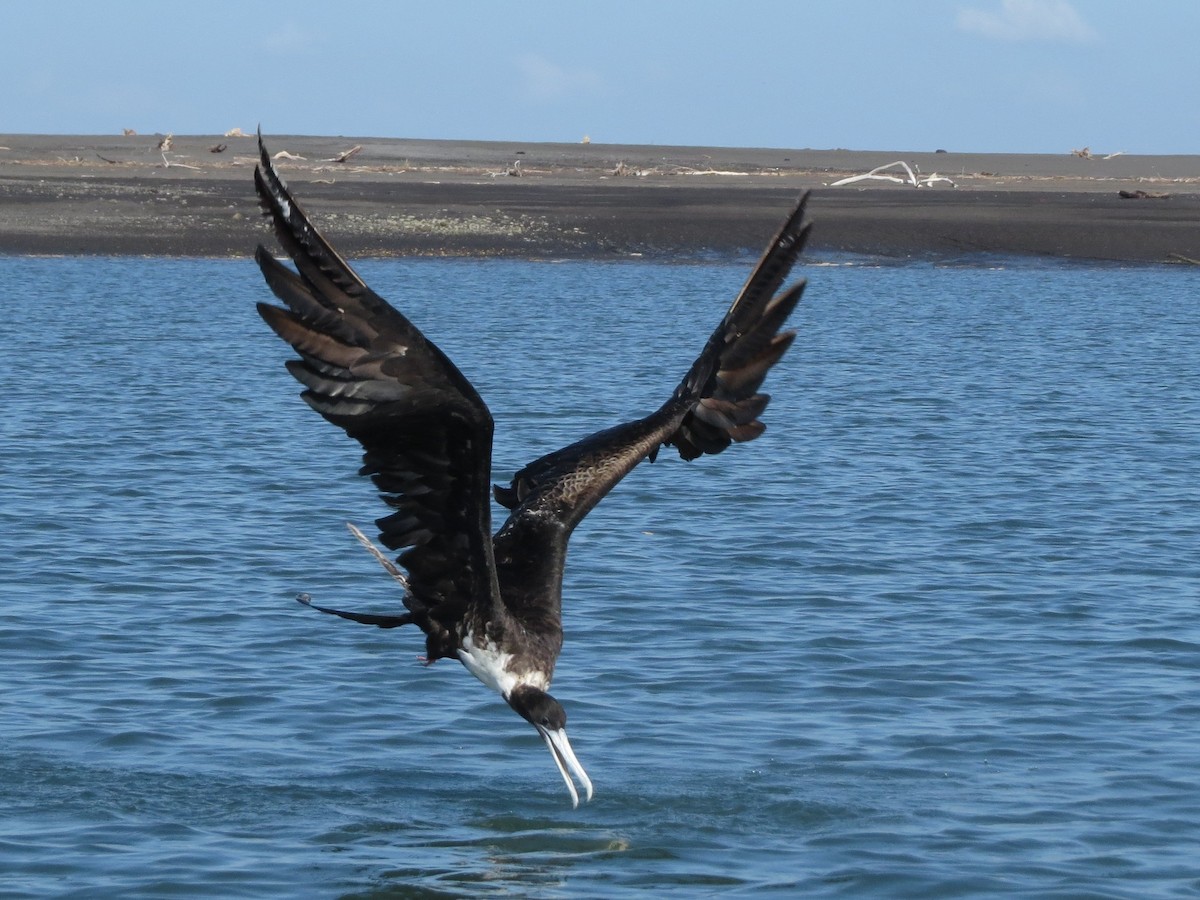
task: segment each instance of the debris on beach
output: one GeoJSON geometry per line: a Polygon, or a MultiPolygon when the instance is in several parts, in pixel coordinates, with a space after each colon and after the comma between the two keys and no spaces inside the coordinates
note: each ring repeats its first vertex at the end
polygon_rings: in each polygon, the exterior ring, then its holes
{"type": "Polygon", "coordinates": [[[200,167],[179,162],[173,162],[168,158],[167,154],[171,151],[173,142],[173,134],[169,133],[157,143],[157,148],[160,152],[163,162],[163,168],[176,167],[199,171],[200,167]]]}
{"type": "Polygon", "coordinates": [[[362,145],[357,145],[345,151],[337,156],[323,161],[327,162],[344,163],[362,151],[362,145]]]}
{"type": "Polygon", "coordinates": [[[916,170],[903,160],[893,162],[877,167],[864,174],[847,177],[826,185],[830,187],[842,186],[868,180],[877,180],[900,184],[909,184],[915,188],[930,187],[937,183],[944,182],[956,188],[957,184],[952,179],[940,175],[935,172],[927,176],[918,176],[919,166],[916,170]],[[901,166],[908,177],[904,178],[895,175],[879,174],[887,170],[901,166]]]}
{"type": "Polygon", "coordinates": [[[226,144],[219,143],[209,148],[209,152],[214,154],[218,154],[224,152],[227,148],[226,144]]]}
{"type": "Polygon", "coordinates": [[[503,170],[495,171],[489,171],[484,174],[493,179],[503,177],[524,177],[525,173],[520,160],[516,160],[510,165],[506,166],[503,170]]]}
{"type": "Polygon", "coordinates": [[[647,170],[634,168],[623,160],[616,165],[611,174],[617,177],[644,177],[651,173],[647,170]]]}
{"type": "Polygon", "coordinates": [[[1168,199],[1171,195],[1165,192],[1150,192],[1140,189],[1132,190],[1120,189],[1117,194],[1123,199],[1168,199]]]}
{"type": "Polygon", "coordinates": [[[1090,151],[1090,148],[1086,146],[1080,149],[1073,149],[1070,154],[1079,158],[1091,160],[1099,159],[1102,160],[1108,160],[1123,155],[1126,151],[1118,151],[1101,156],[1097,156],[1090,151]]]}
{"type": "Polygon", "coordinates": [[[292,161],[306,161],[306,157],[291,153],[285,150],[281,150],[275,154],[274,153],[273,159],[278,160],[282,159],[292,161]]]}
{"type": "Polygon", "coordinates": [[[727,170],[719,170],[715,169],[710,165],[704,168],[700,168],[680,165],[675,165],[670,168],[669,174],[692,176],[694,175],[703,176],[735,176],[740,177],[749,176],[751,173],[747,171],[727,170]]]}

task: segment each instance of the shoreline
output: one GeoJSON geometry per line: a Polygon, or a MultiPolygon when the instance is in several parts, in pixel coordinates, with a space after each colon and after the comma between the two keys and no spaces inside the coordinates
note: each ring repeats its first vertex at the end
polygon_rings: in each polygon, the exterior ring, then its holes
{"type": "MultiPolygon", "coordinates": [[[[444,256],[609,259],[724,258],[758,253],[800,190],[811,190],[812,250],[822,256],[854,255],[892,260],[1014,256],[1118,262],[1171,262],[1200,258],[1200,156],[1116,156],[1105,159],[1063,155],[923,153],[451,141],[268,135],[268,149],[295,155],[276,162],[312,218],[346,256],[444,256]],[[832,183],[902,159],[922,178],[935,173],[953,180],[919,188],[874,180],[834,187],[832,183]],[[355,146],[362,148],[340,163],[337,158],[355,146]]],[[[175,136],[164,154],[156,136],[0,135],[0,254],[244,257],[270,238],[254,197],[255,141],[245,136],[175,136]]]]}

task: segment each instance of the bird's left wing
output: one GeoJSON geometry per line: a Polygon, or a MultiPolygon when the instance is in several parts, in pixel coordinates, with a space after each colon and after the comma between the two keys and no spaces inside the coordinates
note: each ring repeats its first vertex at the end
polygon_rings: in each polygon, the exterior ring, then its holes
{"type": "Polygon", "coordinates": [[[781,290],[805,244],[810,227],[805,218],[806,195],[802,195],[768,245],[748,279],[671,398],[652,415],[596,433],[528,464],[514,476],[509,486],[495,488],[495,496],[512,514],[496,536],[494,553],[505,604],[515,612],[529,616],[556,618],[567,541],[573,528],[627,474],[645,458],[653,459],[662,445],[674,445],[684,460],[721,452],[733,443],[753,440],[766,429],[758,419],[767,406],[769,396],[758,391],[768,373],[790,347],[796,332],[781,330],[801,297],[804,281],[781,290]]]}
{"type": "Polygon", "coordinates": [[[258,310],[270,327],[296,350],[300,358],[287,361],[288,371],[307,388],[301,396],[320,414],[363,444],[363,474],[370,475],[394,513],[378,520],[381,541],[391,550],[403,550],[397,560],[408,570],[409,594],[404,598],[412,619],[426,632],[428,659],[454,655],[456,637],[453,627],[466,605],[498,602],[490,532],[490,474],[493,419],[478,393],[447,357],[398,311],[370,289],[312,225],[275,169],[259,135],[260,163],[254,174],[258,195],[280,242],[297,267],[293,272],[260,245],[255,257],[271,289],[288,308],[259,303],[258,310]]]}

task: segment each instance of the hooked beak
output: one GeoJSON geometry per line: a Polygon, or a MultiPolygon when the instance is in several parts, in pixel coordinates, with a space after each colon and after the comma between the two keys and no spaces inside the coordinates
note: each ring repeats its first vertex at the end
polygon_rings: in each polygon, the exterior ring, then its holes
{"type": "Polygon", "coordinates": [[[575,776],[586,791],[586,800],[590,801],[593,796],[593,786],[587,774],[579,762],[570,745],[565,729],[552,730],[537,724],[536,728],[543,738],[571,795],[573,808],[578,808],[579,796],[571,775],[575,776]]]}

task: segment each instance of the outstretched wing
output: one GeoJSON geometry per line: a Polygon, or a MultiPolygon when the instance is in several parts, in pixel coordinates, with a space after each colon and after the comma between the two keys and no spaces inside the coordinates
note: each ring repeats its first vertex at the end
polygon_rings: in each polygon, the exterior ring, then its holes
{"type": "Polygon", "coordinates": [[[512,513],[495,538],[494,552],[503,598],[510,609],[529,618],[557,618],[567,541],[574,527],[642,459],[655,457],[661,445],[674,445],[685,460],[721,452],[732,443],[752,440],[766,429],[758,419],[770,398],[758,391],[768,372],[792,344],[796,332],[780,330],[801,297],[804,281],[779,292],[805,244],[810,225],[804,221],[805,193],[771,241],[741,291],[670,400],[648,417],[604,430],[532,462],[517,473],[508,487],[495,486],[495,498],[512,513]]]}
{"type": "Polygon", "coordinates": [[[453,655],[458,641],[453,627],[469,603],[490,604],[498,600],[491,541],[489,486],[493,419],[475,390],[448,358],[401,314],[369,288],[311,224],[274,167],[259,134],[260,162],[254,175],[260,201],[296,271],[278,262],[260,244],[255,257],[271,289],[287,308],[260,303],[257,308],[269,326],[296,350],[300,358],[287,361],[287,368],[305,387],[302,397],[321,415],[363,444],[362,474],[370,475],[393,513],[377,521],[384,546],[402,551],[397,560],[408,570],[410,591],[405,600],[413,619],[426,633],[429,660],[453,655]]]}

